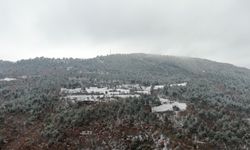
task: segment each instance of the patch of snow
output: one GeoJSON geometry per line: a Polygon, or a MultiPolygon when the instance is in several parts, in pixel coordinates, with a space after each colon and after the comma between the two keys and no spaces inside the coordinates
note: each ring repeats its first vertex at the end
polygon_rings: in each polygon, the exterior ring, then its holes
{"type": "Polygon", "coordinates": [[[107,95],[119,95],[120,93],[121,92],[113,91],[109,91],[107,95]]]}
{"type": "Polygon", "coordinates": [[[6,77],[8,78],[0,79],[0,81],[5,81],[9,82],[10,81],[14,81],[18,79],[14,78],[10,78],[6,77]]]}
{"type": "Polygon", "coordinates": [[[147,91],[149,91],[150,92],[151,90],[151,86],[141,86],[142,90],[147,91]]]}
{"type": "Polygon", "coordinates": [[[132,137],[132,141],[136,141],[137,140],[142,141],[143,139],[142,135],[139,135],[132,137]]]}
{"type": "Polygon", "coordinates": [[[153,86],[141,86],[142,91],[145,91],[142,93],[150,95],[151,93],[151,87],[153,86]]]}
{"type": "Polygon", "coordinates": [[[187,104],[186,103],[174,102],[173,105],[174,106],[178,107],[180,110],[181,111],[182,111],[186,110],[187,106],[187,104]]]}
{"type": "Polygon", "coordinates": [[[155,87],[154,85],[154,90],[162,89],[166,86],[164,85],[156,85],[155,87]]]}
{"type": "Polygon", "coordinates": [[[86,88],[87,93],[100,93],[105,94],[110,91],[108,89],[107,87],[102,88],[94,87],[88,87],[90,88],[86,88]]]}
{"type": "Polygon", "coordinates": [[[170,104],[163,104],[159,106],[157,106],[152,108],[152,112],[162,112],[169,111],[173,111],[173,106],[170,104]]]}
{"type": "Polygon", "coordinates": [[[150,91],[146,91],[142,90],[143,91],[135,91],[135,93],[142,94],[150,95],[150,91]]]}
{"type": "Polygon", "coordinates": [[[27,79],[29,77],[25,75],[18,77],[22,79],[27,79]]]}
{"type": "Polygon", "coordinates": [[[116,89],[116,91],[117,91],[124,94],[129,94],[130,92],[130,90],[128,89],[116,89]]]}
{"type": "Polygon", "coordinates": [[[187,110],[186,109],[187,106],[186,103],[172,102],[168,102],[170,103],[161,104],[163,105],[157,106],[152,108],[152,112],[163,112],[170,111],[174,111],[174,107],[178,107],[180,110],[181,111],[187,110]]]}
{"type": "Polygon", "coordinates": [[[159,98],[159,99],[162,105],[163,104],[170,103],[170,100],[168,99],[163,98],[159,98]]]}
{"type": "Polygon", "coordinates": [[[71,66],[69,67],[67,67],[66,70],[69,71],[73,69],[73,67],[71,66]]]}
{"type": "Polygon", "coordinates": [[[187,86],[187,82],[183,82],[185,83],[172,84],[170,84],[170,87],[179,86],[183,86],[181,87],[187,86]]]}

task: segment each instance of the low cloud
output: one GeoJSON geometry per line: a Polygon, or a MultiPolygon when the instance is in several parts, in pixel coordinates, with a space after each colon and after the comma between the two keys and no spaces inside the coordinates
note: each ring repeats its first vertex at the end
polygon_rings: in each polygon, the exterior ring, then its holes
{"type": "Polygon", "coordinates": [[[27,0],[25,1],[11,0],[0,2],[0,59],[14,60],[39,56],[54,57],[72,57],[87,58],[110,53],[126,53],[139,52],[207,58],[213,60],[231,63],[242,66],[250,67],[249,57],[250,39],[250,2],[246,0],[237,1],[235,0],[211,0],[207,1],[193,0],[181,0],[177,1],[171,0],[129,0],[125,1],[117,0],[94,0],[90,1],[84,0],[46,0],[42,1],[36,0],[27,0]]]}

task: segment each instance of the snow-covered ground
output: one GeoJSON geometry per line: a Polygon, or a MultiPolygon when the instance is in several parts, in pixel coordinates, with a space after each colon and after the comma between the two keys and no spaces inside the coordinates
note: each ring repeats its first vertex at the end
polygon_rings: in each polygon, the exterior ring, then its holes
{"type": "MultiPolygon", "coordinates": [[[[66,99],[74,101],[99,101],[103,99],[101,98],[106,98],[110,99],[115,98],[128,98],[132,97],[137,98],[141,96],[143,94],[150,95],[151,93],[152,86],[142,86],[138,84],[123,84],[116,87],[111,88],[107,87],[88,87],[84,89],[79,88],[71,89],[61,88],[61,93],[67,94],[66,99]]],[[[160,98],[161,103],[164,104],[170,104],[170,101],[167,99],[160,98]]],[[[164,88],[165,85],[157,85],[153,88],[159,90],[160,89],[164,88]]],[[[153,108],[156,109],[162,109],[163,106],[159,107],[161,108],[153,108]]]]}
{"type": "Polygon", "coordinates": [[[170,84],[170,87],[179,86],[183,86],[181,87],[187,86],[187,82],[183,82],[185,83],[172,84],[170,84]]]}
{"type": "Polygon", "coordinates": [[[161,102],[161,104],[162,105],[158,106],[152,108],[152,112],[163,112],[170,111],[174,111],[174,107],[180,108],[178,109],[181,111],[182,111],[186,110],[187,106],[186,103],[174,102],[167,99],[161,98],[159,98],[161,102]]]}
{"type": "Polygon", "coordinates": [[[128,89],[122,89],[119,88],[115,90],[117,91],[124,94],[129,94],[130,92],[130,90],[128,89]]]}
{"type": "Polygon", "coordinates": [[[104,97],[109,99],[112,98],[125,98],[136,97],[140,97],[140,95],[138,94],[132,94],[130,93],[130,89],[119,89],[104,87],[101,88],[97,87],[88,87],[90,88],[86,88],[86,92],[85,94],[81,88],[71,89],[61,88],[61,93],[65,93],[69,95],[65,97],[66,99],[74,101],[74,102],[79,101],[99,101],[104,97]],[[79,94],[77,95],[70,95],[72,94],[79,94]]]}
{"type": "MultiPolygon", "coordinates": [[[[109,100],[116,98],[129,98],[136,97],[136,98],[140,97],[140,94],[144,94],[139,92],[136,94],[132,94],[130,88],[127,89],[123,88],[117,88],[119,89],[114,88],[102,87],[101,88],[97,87],[88,87],[90,88],[86,88],[86,91],[81,89],[82,88],[71,89],[61,88],[61,93],[68,94],[65,98],[68,100],[71,100],[72,102],[83,101],[101,101],[104,99],[102,98],[107,98],[109,100]]],[[[133,86],[128,85],[132,88],[137,87],[137,85],[133,86]]],[[[148,91],[140,91],[143,92],[148,93],[148,91]]]]}
{"type": "Polygon", "coordinates": [[[14,78],[10,78],[6,77],[8,78],[0,79],[0,81],[5,81],[9,82],[10,81],[14,81],[18,79],[14,78]]]}
{"type": "Polygon", "coordinates": [[[115,89],[110,88],[112,89],[105,87],[101,88],[95,87],[89,87],[91,88],[86,88],[87,93],[91,94],[92,93],[98,93],[108,95],[121,95],[130,94],[130,89],[123,89],[119,88],[117,89],[113,88],[115,89]]]}
{"type": "Polygon", "coordinates": [[[142,90],[147,91],[151,91],[151,86],[141,86],[142,90]]]}
{"type": "Polygon", "coordinates": [[[142,90],[140,91],[135,91],[135,93],[142,94],[150,95],[150,91],[146,91],[142,90]]]}
{"type": "Polygon", "coordinates": [[[168,99],[163,98],[159,98],[159,99],[162,105],[163,104],[170,103],[170,100],[168,99]]]}
{"type": "Polygon", "coordinates": [[[163,112],[170,111],[174,111],[174,108],[175,106],[179,108],[181,112],[182,111],[186,110],[187,105],[185,104],[187,103],[172,102],[174,103],[163,104],[159,106],[154,107],[152,108],[152,112],[163,112]]]}
{"type": "Polygon", "coordinates": [[[115,95],[112,97],[123,98],[128,98],[132,97],[137,98],[141,96],[137,94],[129,94],[127,95],[115,95]]]}
{"type": "Polygon", "coordinates": [[[162,89],[166,86],[164,85],[156,85],[155,87],[154,85],[154,90],[162,89]]]}
{"type": "Polygon", "coordinates": [[[65,69],[68,71],[69,71],[73,69],[73,68],[74,67],[70,66],[65,69]]]}
{"type": "Polygon", "coordinates": [[[102,97],[103,98],[126,98],[135,97],[139,97],[141,96],[137,94],[133,95],[132,94],[122,95],[107,95],[101,94],[103,95],[69,95],[64,98],[74,101],[100,101],[102,97]]]}
{"type": "Polygon", "coordinates": [[[94,87],[88,87],[90,88],[86,88],[87,93],[100,93],[104,94],[110,91],[109,90],[107,87],[102,88],[94,87]]]}
{"type": "Polygon", "coordinates": [[[151,93],[151,87],[153,86],[141,86],[141,90],[138,90],[137,93],[141,94],[145,94],[150,95],[151,93]]]}

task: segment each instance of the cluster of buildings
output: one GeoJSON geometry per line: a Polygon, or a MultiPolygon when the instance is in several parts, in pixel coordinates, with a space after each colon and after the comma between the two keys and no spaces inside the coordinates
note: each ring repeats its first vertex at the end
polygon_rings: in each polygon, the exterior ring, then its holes
{"type": "MultiPolygon", "coordinates": [[[[61,88],[61,93],[65,99],[70,100],[73,102],[84,101],[94,101],[92,102],[99,101],[104,101],[111,100],[119,98],[139,97],[142,95],[150,95],[151,93],[152,86],[142,86],[138,84],[124,84],[114,87],[89,87],[82,89],[84,88],[77,88],[73,89],[61,88]]],[[[157,86],[157,90],[158,89],[164,88],[164,85],[159,85],[161,86],[157,86]]]]}
{"type": "MultiPolygon", "coordinates": [[[[95,87],[77,88],[73,89],[61,88],[61,92],[62,98],[73,103],[84,103],[103,102],[112,100],[116,100],[120,98],[136,98],[141,96],[142,95],[150,95],[151,91],[160,90],[164,89],[165,85],[145,86],[144,86],[137,84],[124,84],[113,87],[95,87]]],[[[172,111],[184,111],[187,107],[186,103],[182,103],[159,97],[159,99],[161,103],[161,105],[152,108],[152,112],[161,113],[161,112],[172,111]]],[[[182,87],[187,85],[186,81],[185,83],[171,84],[170,83],[169,87],[173,87],[177,86],[182,87]]]]}

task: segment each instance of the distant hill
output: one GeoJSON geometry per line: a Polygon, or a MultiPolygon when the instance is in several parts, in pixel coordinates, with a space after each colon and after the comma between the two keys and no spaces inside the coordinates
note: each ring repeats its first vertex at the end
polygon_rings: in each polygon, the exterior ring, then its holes
{"type": "Polygon", "coordinates": [[[209,78],[214,77],[223,77],[238,80],[242,80],[242,82],[249,82],[250,78],[250,71],[249,69],[237,67],[230,64],[220,63],[208,60],[195,58],[181,57],[159,55],[139,54],[115,54],[117,55],[102,56],[91,59],[60,59],[38,58],[18,61],[15,63],[0,61],[0,73],[7,75],[15,75],[19,76],[24,75],[50,75],[50,74],[74,72],[77,74],[80,70],[81,74],[88,73],[96,74],[103,78],[122,79],[142,80],[157,81],[164,82],[170,79],[177,80],[189,80],[195,77],[205,77],[209,78]]]}
{"type": "Polygon", "coordinates": [[[8,72],[9,69],[13,67],[14,63],[8,61],[4,61],[0,60],[0,77],[4,75],[1,74],[4,73],[8,72]]]}
{"type": "MultiPolygon", "coordinates": [[[[16,77],[25,75],[30,76],[34,75],[37,76],[50,76],[57,80],[60,76],[65,79],[71,77],[84,77],[95,80],[111,80],[109,81],[117,80],[127,82],[162,84],[181,82],[189,82],[196,89],[192,90],[195,91],[203,89],[202,94],[204,97],[204,92],[207,96],[229,93],[234,97],[233,101],[234,103],[236,98],[243,106],[245,102],[249,103],[248,97],[250,92],[250,70],[245,68],[237,67],[233,65],[224,63],[220,63],[204,59],[183,57],[144,54],[114,54],[116,55],[101,56],[90,59],[75,59],[71,58],[67,59],[57,59],[43,58],[45,57],[18,61],[14,63],[8,62],[1,62],[1,77],[16,77]],[[241,94],[241,97],[237,96],[241,94]]],[[[194,93],[188,91],[189,97],[194,93]]]]}

